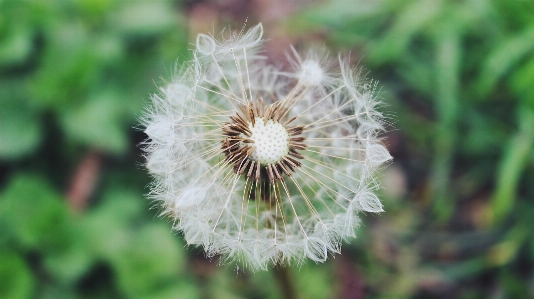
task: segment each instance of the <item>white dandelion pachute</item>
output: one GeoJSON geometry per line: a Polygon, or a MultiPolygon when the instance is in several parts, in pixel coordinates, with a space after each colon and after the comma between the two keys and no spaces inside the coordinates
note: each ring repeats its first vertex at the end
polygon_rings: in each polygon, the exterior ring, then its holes
{"type": "Polygon", "coordinates": [[[223,261],[238,261],[256,270],[283,263],[301,263],[307,258],[317,262],[324,262],[330,254],[339,252],[341,241],[354,236],[354,231],[360,222],[358,212],[382,212],[382,205],[373,191],[379,188],[374,172],[392,158],[377,137],[383,130],[383,117],[375,108],[377,104],[373,82],[360,78],[360,73],[350,69],[341,59],[337,62],[311,52],[302,59],[293,48],[288,69],[268,64],[261,51],[263,29],[260,23],[247,32],[231,33],[218,39],[202,34],[198,36],[194,59],[181,66],[172,82],[160,89],[161,93],[152,97],[152,103],[142,119],[148,136],[145,146],[147,167],[155,179],[149,196],[161,207],[163,214],[172,218],[175,230],[182,232],[188,244],[202,246],[208,256],[220,255],[223,261]]]}

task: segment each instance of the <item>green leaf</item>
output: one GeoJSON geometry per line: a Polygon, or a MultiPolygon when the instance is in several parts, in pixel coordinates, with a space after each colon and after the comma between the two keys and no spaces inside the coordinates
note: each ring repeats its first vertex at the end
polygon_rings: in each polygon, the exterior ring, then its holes
{"type": "Polygon", "coordinates": [[[24,246],[42,251],[59,253],[68,245],[70,236],[69,231],[71,225],[69,216],[66,207],[63,202],[63,198],[50,186],[44,181],[38,177],[26,176],[20,175],[12,179],[8,186],[1,196],[1,202],[0,217],[4,220],[14,233],[16,239],[24,246]]]}
{"type": "Polygon", "coordinates": [[[63,283],[67,284],[71,284],[75,282],[87,272],[95,262],[95,257],[87,247],[87,240],[80,236],[73,240],[71,245],[59,254],[52,253],[43,257],[43,263],[47,270],[57,279],[63,283]]]}
{"type": "Polygon", "coordinates": [[[525,55],[528,55],[534,51],[534,26],[515,35],[500,43],[492,52],[486,60],[482,68],[482,72],[477,84],[479,93],[483,97],[487,96],[490,92],[494,91],[497,81],[507,74],[525,55]]]}
{"type": "Polygon", "coordinates": [[[163,289],[166,281],[175,281],[184,266],[185,261],[184,250],[178,237],[172,232],[169,224],[161,222],[147,224],[143,222],[140,227],[140,220],[144,218],[144,212],[148,205],[143,198],[134,192],[121,188],[115,188],[105,193],[99,206],[88,212],[83,224],[87,249],[93,252],[96,257],[109,261],[117,278],[117,283],[122,292],[133,297],[143,296],[150,294],[156,294],[163,289]]]}
{"type": "Polygon", "coordinates": [[[118,95],[112,92],[108,92],[99,95],[83,103],[80,107],[76,107],[63,112],[61,116],[63,126],[68,136],[74,140],[93,148],[116,154],[125,152],[129,144],[124,123],[125,108],[118,95]]]}
{"type": "Polygon", "coordinates": [[[82,226],[83,232],[80,238],[84,238],[86,246],[98,257],[109,259],[119,254],[122,249],[129,246],[130,238],[129,234],[134,232],[134,224],[143,217],[143,212],[146,207],[144,199],[140,195],[123,188],[117,188],[109,191],[105,191],[101,199],[101,203],[93,209],[88,211],[83,220],[82,226]]]}
{"type": "Polygon", "coordinates": [[[425,59],[418,55],[406,54],[403,60],[398,68],[396,68],[396,72],[414,89],[427,96],[432,96],[435,91],[435,77],[432,75],[435,71],[429,59],[425,59]]]}
{"type": "Polygon", "coordinates": [[[12,65],[19,64],[25,61],[31,52],[33,44],[33,37],[30,30],[23,28],[18,28],[9,33],[9,36],[3,38],[3,40],[0,40],[0,66],[12,65]]]}
{"type": "Polygon", "coordinates": [[[35,282],[30,270],[23,259],[18,255],[12,252],[4,252],[0,251],[0,293],[3,299],[18,299],[31,298],[35,287],[35,282]]]}
{"type": "Polygon", "coordinates": [[[114,25],[121,33],[131,35],[150,35],[158,33],[164,30],[172,29],[175,25],[176,21],[177,13],[173,13],[173,10],[168,1],[138,1],[134,2],[129,2],[113,16],[114,25]]]}
{"type": "Polygon", "coordinates": [[[369,61],[376,64],[380,64],[390,60],[397,59],[403,54],[416,34],[420,33],[430,25],[435,23],[442,12],[442,1],[413,1],[405,6],[399,13],[394,23],[385,35],[374,43],[367,52],[369,56],[369,61]]]}
{"type": "MultiPolygon", "coordinates": [[[[0,95],[0,158],[7,159],[14,159],[22,157],[31,153],[37,148],[41,140],[41,124],[39,118],[36,114],[17,94],[21,92],[0,84],[0,88],[3,92],[0,95]]],[[[17,88],[24,88],[24,84],[15,84],[17,88]]]]}
{"type": "Polygon", "coordinates": [[[62,22],[47,35],[46,46],[43,51],[40,65],[32,80],[32,100],[41,106],[52,107],[58,110],[77,106],[85,100],[91,87],[95,87],[100,77],[101,61],[99,60],[97,47],[100,43],[82,23],[74,23],[62,22]]]}
{"type": "MultiPolygon", "coordinates": [[[[151,293],[146,295],[138,296],[131,296],[133,297],[151,299],[170,299],[181,298],[194,299],[201,298],[199,289],[194,280],[190,278],[184,278],[180,277],[180,279],[175,281],[171,281],[166,287],[159,288],[151,293]]],[[[229,297],[224,299],[230,299],[229,297]]]]}
{"type": "Polygon", "coordinates": [[[362,1],[357,4],[359,5],[351,5],[345,0],[332,0],[313,7],[296,18],[305,20],[307,27],[319,24],[324,26],[333,27],[339,27],[345,25],[346,22],[354,19],[355,18],[363,18],[373,16],[382,11],[383,7],[383,3],[378,1],[362,1]]]}
{"type": "Polygon", "coordinates": [[[75,2],[75,3],[83,13],[88,14],[94,16],[107,15],[105,14],[116,7],[120,2],[120,0],[79,0],[75,2]]]}
{"type": "Polygon", "coordinates": [[[176,280],[184,265],[184,249],[180,245],[177,238],[167,225],[161,224],[146,225],[139,231],[132,235],[128,243],[118,255],[113,258],[112,263],[117,274],[118,283],[122,291],[127,294],[140,296],[144,294],[152,293],[160,288],[162,283],[167,280],[176,280]]]}
{"type": "Polygon", "coordinates": [[[532,83],[534,80],[534,59],[531,58],[523,64],[514,72],[513,76],[511,76],[510,85],[513,91],[522,104],[534,111],[534,86],[532,83]]]}

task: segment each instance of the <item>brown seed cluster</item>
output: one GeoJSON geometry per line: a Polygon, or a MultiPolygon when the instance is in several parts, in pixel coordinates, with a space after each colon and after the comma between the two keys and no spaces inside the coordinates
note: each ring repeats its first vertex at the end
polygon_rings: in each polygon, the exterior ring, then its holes
{"type": "Polygon", "coordinates": [[[229,164],[233,164],[233,169],[236,174],[243,174],[252,179],[258,181],[267,179],[271,182],[278,180],[283,180],[283,174],[290,176],[296,169],[302,165],[298,159],[305,158],[298,152],[306,149],[306,144],[303,143],[305,137],[299,136],[303,130],[303,126],[287,126],[296,119],[296,116],[282,123],[282,120],[287,116],[289,109],[279,102],[265,106],[262,100],[246,105],[241,105],[235,116],[230,116],[231,121],[223,123],[222,128],[223,133],[226,137],[222,142],[221,149],[226,156],[225,162],[229,164]],[[254,160],[251,156],[256,149],[254,140],[250,139],[252,132],[250,128],[255,126],[255,122],[256,118],[262,118],[266,124],[269,119],[282,124],[289,136],[289,152],[279,162],[261,165],[259,161],[254,160]]]}

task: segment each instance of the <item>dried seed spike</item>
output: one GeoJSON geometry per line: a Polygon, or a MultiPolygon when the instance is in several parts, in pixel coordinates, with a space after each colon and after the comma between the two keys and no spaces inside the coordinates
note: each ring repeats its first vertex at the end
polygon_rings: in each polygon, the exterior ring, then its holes
{"type": "Polygon", "coordinates": [[[255,126],[255,118],[253,106],[251,103],[249,106],[249,110],[250,120],[252,124],[252,126],[255,126]]]}
{"type": "Polygon", "coordinates": [[[303,144],[292,144],[290,145],[293,149],[300,150],[305,150],[306,148],[307,147],[303,144]]]}
{"type": "Polygon", "coordinates": [[[276,115],[278,108],[277,106],[273,106],[273,110],[272,108],[270,115],[270,119],[275,120],[276,115]]]}
{"type": "Polygon", "coordinates": [[[267,171],[269,179],[272,182],[274,182],[274,177],[272,168],[271,164],[269,164],[265,167],[267,167],[267,171]]]}
{"type": "Polygon", "coordinates": [[[229,164],[235,162],[235,161],[237,157],[237,155],[230,153],[231,154],[227,156],[228,162],[229,164]]]}
{"type": "Polygon", "coordinates": [[[284,109],[282,105],[277,105],[276,113],[275,114],[273,118],[275,121],[279,121],[280,118],[284,111],[284,109]]]}
{"type": "Polygon", "coordinates": [[[295,165],[284,157],[283,161],[280,161],[284,163],[284,165],[288,168],[293,172],[295,172],[296,165],[295,165]]]}
{"type": "Polygon", "coordinates": [[[238,126],[242,124],[241,121],[240,117],[236,116],[230,116],[230,117],[233,121],[233,123],[228,127],[234,127],[238,126]]]}
{"type": "Polygon", "coordinates": [[[278,121],[280,121],[282,119],[288,114],[289,110],[286,106],[283,110],[283,112],[281,116],[279,117],[278,121]]]}
{"type": "Polygon", "coordinates": [[[296,136],[301,134],[302,132],[302,130],[298,131],[290,133],[288,131],[288,135],[291,136],[296,136]]]}
{"type": "Polygon", "coordinates": [[[227,152],[231,152],[231,150],[237,146],[239,145],[237,143],[233,143],[233,144],[229,142],[227,143],[223,143],[222,150],[223,148],[223,151],[227,152]]]}
{"type": "Polygon", "coordinates": [[[276,102],[272,104],[272,109],[270,114],[270,118],[274,120],[275,120],[277,114],[280,107],[279,103],[281,102],[276,102]]]}
{"type": "Polygon", "coordinates": [[[243,132],[236,131],[231,129],[223,128],[223,130],[226,134],[227,135],[238,135],[242,133],[243,132]]]}
{"type": "Polygon", "coordinates": [[[233,126],[239,126],[248,127],[248,125],[244,119],[243,119],[238,113],[236,117],[231,116],[230,118],[235,121],[234,122],[233,126]]]}
{"type": "Polygon", "coordinates": [[[303,156],[299,153],[292,149],[290,149],[289,155],[293,156],[300,159],[304,159],[304,156],[303,156]]]}
{"type": "Polygon", "coordinates": [[[265,110],[264,117],[265,122],[266,121],[270,119],[271,109],[272,111],[272,105],[268,106],[265,110]]]}
{"type": "Polygon", "coordinates": [[[271,111],[270,118],[274,120],[275,120],[277,111],[278,110],[278,106],[277,103],[279,102],[274,102],[276,103],[272,104],[273,109],[271,109],[271,111]]]}
{"type": "Polygon", "coordinates": [[[235,162],[238,159],[244,154],[244,150],[243,149],[245,148],[243,148],[236,150],[237,151],[231,153],[232,160],[231,161],[231,162],[235,162]]]}
{"type": "Polygon", "coordinates": [[[277,104],[280,102],[276,102],[276,104],[273,110],[272,115],[272,119],[275,121],[277,121],[281,108],[280,104],[277,104]]]}
{"type": "Polygon", "coordinates": [[[256,148],[255,146],[251,147],[247,150],[246,154],[247,156],[247,157],[251,155],[252,155],[252,154],[256,148]]]}
{"type": "Polygon", "coordinates": [[[248,135],[252,134],[252,131],[245,125],[240,123],[236,125],[235,128],[244,132],[244,133],[248,133],[248,135]]]}
{"type": "Polygon", "coordinates": [[[246,108],[244,112],[245,116],[246,116],[248,121],[252,121],[251,115],[250,112],[250,103],[249,105],[244,108],[246,108]]]}
{"type": "Polygon", "coordinates": [[[265,110],[265,106],[263,98],[259,98],[261,99],[259,106],[259,111],[258,115],[262,116],[263,114],[264,116],[265,110]]]}
{"type": "Polygon", "coordinates": [[[261,171],[260,162],[256,161],[256,180],[260,180],[261,171]]]}
{"type": "Polygon", "coordinates": [[[293,162],[299,162],[297,161],[292,161],[290,160],[294,159],[289,156],[284,156],[283,159],[287,164],[293,167],[297,167],[297,164],[293,162]]]}
{"type": "MultiPolygon", "coordinates": [[[[243,110],[244,105],[242,104],[238,104],[238,108],[240,111],[244,111],[243,110]]],[[[237,114],[237,109],[236,112],[237,114]]]]}
{"type": "Polygon", "coordinates": [[[296,164],[296,167],[300,167],[302,164],[301,162],[290,156],[286,156],[287,159],[294,163],[295,166],[296,164]]]}
{"type": "Polygon", "coordinates": [[[259,115],[258,106],[259,101],[258,100],[255,102],[251,102],[250,106],[254,111],[254,115],[257,116],[259,115]]]}
{"type": "MultiPolygon", "coordinates": [[[[236,110],[236,115],[237,117],[243,119],[241,120],[245,120],[244,116],[243,116],[238,112],[236,110]]],[[[246,122],[247,121],[243,122],[246,123],[246,122]]]]}
{"type": "Polygon", "coordinates": [[[293,132],[299,129],[298,128],[297,126],[292,126],[285,129],[289,132],[287,133],[292,132],[293,132]]]}
{"type": "Polygon", "coordinates": [[[256,103],[256,105],[254,107],[256,111],[256,113],[255,114],[260,117],[261,117],[261,100],[258,100],[256,103]]]}
{"type": "Polygon", "coordinates": [[[286,175],[291,176],[291,172],[287,169],[285,163],[283,161],[279,161],[277,164],[282,170],[286,175]]]}
{"type": "Polygon", "coordinates": [[[300,146],[307,147],[307,145],[305,143],[301,142],[294,141],[290,141],[289,143],[291,147],[291,145],[300,146]]]}
{"type": "Polygon", "coordinates": [[[279,114],[277,118],[277,122],[280,122],[284,117],[287,113],[287,108],[283,107],[280,110],[279,114]]]}
{"type": "Polygon", "coordinates": [[[234,160],[235,165],[242,165],[243,162],[246,158],[246,156],[240,155],[239,156],[236,160],[235,162],[234,160]]]}
{"type": "MultiPolygon", "coordinates": [[[[239,109],[243,114],[243,115],[247,116],[248,114],[248,110],[247,106],[243,105],[239,105],[239,109]]],[[[236,111],[236,114],[239,115],[239,112],[236,111]]],[[[249,119],[247,118],[243,118],[247,120],[249,119]]]]}
{"type": "Polygon", "coordinates": [[[288,134],[291,136],[298,135],[302,133],[303,129],[303,127],[301,126],[295,126],[287,129],[288,134]]]}
{"type": "Polygon", "coordinates": [[[251,164],[251,165],[247,174],[247,178],[248,177],[250,178],[253,172],[255,163],[254,162],[253,160],[251,164]]]}
{"type": "Polygon", "coordinates": [[[292,137],[291,139],[290,137],[290,141],[295,142],[301,142],[305,140],[305,137],[292,137]]]}
{"type": "Polygon", "coordinates": [[[275,178],[280,179],[278,180],[283,180],[283,177],[282,177],[278,168],[277,164],[271,164],[272,166],[272,168],[274,172],[275,178]]]}
{"type": "Polygon", "coordinates": [[[298,116],[294,116],[294,117],[290,119],[286,122],[283,124],[285,126],[289,124],[298,118],[296,117],[298,116]]]}
{"type": "Polygon", "coordinates": [[[241,174],[246,170],[248,165],[251,161],[250,159],[246,159],[241,170],[240,169],[239,174],[241,174]]]}
{"type": "Polygon", "coordinates": [[[240,111],[236,111],[236,116],[234,117],[237,117],[241,123],[246,124],[246,119],[243,115],[242,117],[242,114],[246,116],[246,114],[241,111],[239,112],[240,111]]]}
{"type": "Polygon", "coordinates": [[[234,163],[232,168],[233,168],[234,173],[238,174],[241,171],[242,167],[240,167],[241,163],[234,163]]]}
{"type": "Polygon", "coordinates": [[[247,137],[251,137],[252,133],[251,131],[247,129],[248,130],[243,130],[243,133],[242,134],[247,137]]]}

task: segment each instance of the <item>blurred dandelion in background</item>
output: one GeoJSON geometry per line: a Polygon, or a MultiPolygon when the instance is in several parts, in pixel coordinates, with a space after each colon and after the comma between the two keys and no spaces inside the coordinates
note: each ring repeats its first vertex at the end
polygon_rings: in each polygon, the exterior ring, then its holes
{"type": "Polygon", "coordinates": [[[236,261],[254,270],[264,270],[274,265],[299,264],[308,258],[316,262],[324,262],[330,254],[339,253],[342,240],[353,237],[355,228],[361,223],[357,213],[366,212],[377,213],[383,211],[382,205],[374,192],[381,186],[375,177],[376,170],[392,158],[378,137],[384,131],[385,117],[375,109],[381,104],[376,95],[376,83],[361,77],[359,70],[354,70],[341,58],[334,60],[313,50],[302,58],[293,47],[288,53],[290,67],[286,69],[267,63],[262,51],[263,28],[260,24],[245,32],[223,32],[218,38],[202,34],[198,35],[193,59],[177,68],[174,79],[152,97],[152,105],[147,109],[142,121],[148,138],[145,143],[147,166],[154,179],[149,196],[161,207],[162,213],[173,220],[174,229],[183,233],[188,245],[202,245],[209,258],[219,254],[223,263],[236,261]]]}

